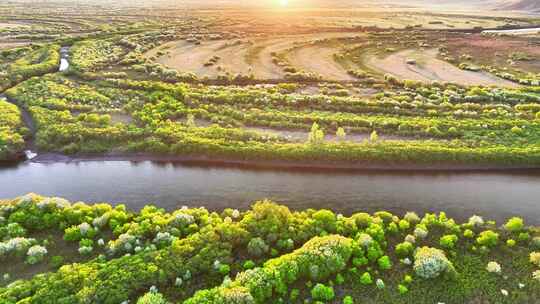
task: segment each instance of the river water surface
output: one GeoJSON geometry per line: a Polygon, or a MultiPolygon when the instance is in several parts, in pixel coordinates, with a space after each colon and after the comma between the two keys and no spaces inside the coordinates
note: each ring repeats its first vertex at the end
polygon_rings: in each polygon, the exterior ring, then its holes
{"type": "Polygon", "coordinates": [[[509,173],[501,172],[415,172],[411,173],[397,172],[354,172],[259,170],[229,167],[211,167],[152,162],[108,161],[89,161],[91,162],[53,163],[48,164],[28,162],[14,166],[0,168],[0,198],[9,198],[33,192],[49,196],[61,196],[73,201],[123,203],[133,210],[138,210],[149,202],[170,210],[184,206],[204,206],[215,211],[228,207],[246,209],[253,201],[269,198],[295,209],[316,208],[328,208],[347,214],[357,211],[368,211],[387,210],[401,214],[409,210],[421,213],[428,211],[446,211],[449,215],[463,219],[475,213],[489,218],[499,220],[515,215],[523,216],[530,224],[540,224],[540,172],[509,173]]]}

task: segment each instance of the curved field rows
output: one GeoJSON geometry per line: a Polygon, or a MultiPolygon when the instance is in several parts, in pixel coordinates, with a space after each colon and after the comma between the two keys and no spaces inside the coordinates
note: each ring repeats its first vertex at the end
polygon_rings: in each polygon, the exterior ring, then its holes
{"type": "Polygon", "coordinates": [[[516,87],[514,83],[494,76],[484,72],[477,72],[462,70],[452,64],[436,58],[437,54],[437,50],[406,50],[395,53],[383,58],[379,58],[375,56],[371,56],[364,61],[364,64],[371,69],[384,73],[388,73],[400,78],[421,81],[437,81],[450,82],[465,85],[494,85],[510,87],[516,87]],[[407,61],[413,58],[417,64],[408,64],[407,61]]]}
{"type": "Polygon", "coordinates": [[[159,50],[164,51],[169,51],[170,53],[159,57],[156,61],[169,67],[184,72],[192,72],[200,76],[214,77],[225,72],[249,74],[249,67],[245,62],[241,53],[244,51],[246,44],[244,43],[232,46],[225,46],[226,41],[206,41],[199,45],[182,40],[167,43],[156,49],[150,51],[145,55],[150,57],[155,55],[159,50]],[[205,66],[203,65],[214,56],[218,56],[222,58],[213,66],[205,66]],[[218,71],[217,66],[223,67],[223,72],[218,71]]]}
{"type": "Polygon", "coordinates": [[[338,48],[318,45],[309,45],[304,47],[295,49],[290,53],[288,55],[289,62],[295,67],[308,72],[311,72],[322,75],[325,79],[342,81],[355,80],[340,64],[335,61],[333,55],[338,52],[338,48]]]}
{"type": "MultiPolygon", "coordinates": [[[[255,38],[249,41],[245,40],[238,44],[227,45],[227,41],[222,40],[216,41],[204,41],[199,45],[182,40],[167,43],[146,53],[146,57],[153,57],[160,51],[169,53],[157,58],[156,62],[160,63],[183,72],[192,72],[201,77],[205,76],[214,77],[229,72],[234,74],[238,73],[246,75],[252,73],[257,79],[280,79],[284,77],[284,71],[272,61],[272,53],[280,53],[288,50],[298,44],[307,44],[312,41],[323,39],[358,36],[358,33],[323,33],[300,35],[279,36],[267,38],[255,38]],[[214,66],[205,67],[204,64],[214,56],[221,57],[214,66]],[[216,69],[219,65],[223,70],[216,69]]],[[[351,78],[341,66],[335,62],[332,56],[337,50],[336,48],[313,45],[309,45],[295,50],[290,54],[291,63],[304,70],[318,73],[329,79],[338,80],[351,80],[351,78]]]]}

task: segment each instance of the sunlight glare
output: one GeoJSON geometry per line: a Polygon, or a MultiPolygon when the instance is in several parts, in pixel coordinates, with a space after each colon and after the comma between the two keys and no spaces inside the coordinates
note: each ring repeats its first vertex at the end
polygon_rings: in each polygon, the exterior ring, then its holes
{"type": "Polygon", "coordinates": [[[280,6],[284,7],[288,6],[289,2],[288,0],[279,0],[280,6]]]}

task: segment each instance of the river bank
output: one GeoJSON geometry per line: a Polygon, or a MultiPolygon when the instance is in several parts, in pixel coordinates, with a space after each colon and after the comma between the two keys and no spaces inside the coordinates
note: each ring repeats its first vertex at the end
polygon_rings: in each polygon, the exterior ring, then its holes
{"type": "Polygon", "coordinates": [[[144,153],[108,153],[100,155],[94,154],[82,154],[68,155],[57,153],[44,153],[40,154],[27,161],[35,163],[72,163],[98,161],[121,161],[142,162],[146,161],[217,166],[229,166],[250,168],[304,170],[364,171],[364,170],[373,171],[515,171],[540,170],[538,166],[490,164],[470,164],[448,163],[429,164],[415,163],[381,162],[366,161],[360,162],[336,162],[292,161],[266,160],[242,160],[230,158],[225,158],[202,156],[163,155],[144,153]]]}

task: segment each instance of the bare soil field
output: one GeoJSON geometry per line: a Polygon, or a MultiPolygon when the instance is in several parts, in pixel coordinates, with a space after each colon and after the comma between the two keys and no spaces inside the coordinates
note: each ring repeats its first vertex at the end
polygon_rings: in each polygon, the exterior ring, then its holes
{"type": "Polygon", "coordinates": [[[448,39],[447,46],[450,55],[456,59],[463,55],[469,55],[474,63],[481,65],[487,65],[500,67],[504,67],[510,69],[520,69],[527,72],[540,73],[540,36],[534,37],[512,36],[501,36],[475,34],[465,37],[456,37],[448,39]],[[526,60],[518,60],[512,59],[514,54],[521,54],[529,58],[526,60]]]}
{"type": "Polygon", "coordinates": [[[28,27],[28,25],[12,22],[8,22],[0,21],[0,30],[5,29],[21,28],[28,27]]]}
{"type": "Polygon", "coordinates": [[[334,61],[333,54],[339,52],[337,48],[319,46],[310,42],[322,39],[350,37],[358,35],[357,33],[330,32],[330,33],[278,36],[246,38],[236,41],[218,40],[202,41],[199,45],[183,40],[166,43],[146,53],[147,58],[157,56],[156,62],[183,72],[192,72],[201,77],[215,77],[228,72],[232,74],[252,74],[259,79],[281,79],[284,75],[283,69],[272,61],[272,54],[285,53],[292,65],[300,69],[320,74],[328,79],[337,80],[353,80],[339,64],[334,61]],[[220,58],[213,66],[204,66],[214,55],[220,58]],[[289,52],[287,51],[298,45],[306,45],[289,52]],[[166,54],[158,56],[159,51],[166,54]]]}
{"type": "Polygon", "coordinates": [[[435,81],[450,82],[465,85],[469,85],[473,84],[480,85],[494,85],[510,87],[517,86],[513,83],[483,72],[475,72],[462,70],[451,64],[437,58],[438,51],[434,49],[428,50],[406,50],[397,52],[382,58],[367,54],[364,63],[372,70],[391,74],[402,79],[407,79],[421,81],[435,81]],[[412,65],[410,61],[416,62],[412,65]]]}
{"type": "Polygon", "coordinates": [[[247,74],[249,71],[249,67],[245,62],[242,55],[245,51],[248,43],[244,42],[238,45],[226,46],[227,42],[223,40],[213,41],[204,41],[199,45],[182,40],[168,43],[161,46],[148,52],[145,56],[154,56],[160,51],[169,53],[158,58],[156,62],[160,63],[183,72],[192,72],[201,77],[207,76],[214,77],[225,72],[247,74]],[[213,66],[205,66],[205,63],[209,61],[214,56],[219,56],[221,59],[213,66]],[[222,66],[222,71],[218,71],[218,66],[222,66]]]}
{"type": "MultiPolygon", "coordinates": [[[[493,17],[483,17],[473,11],[464,13],[464,11],[443,13],[444,14],[433,13],[429,14],[420,12],[413,8],[385,8],[384,13],[378,8],[359,8],[357,9],[301,9],[250,11],[228,11],[224,14],[234,17],[235,23],[227,25],[226,30],[239,30],[247,32],[264,32],[273,31],[287,33],[302,31],[306,31],[310,29],[326,30],[340,28],[368,27],[391,28],[404,28],[408,26],[414,26],[429,29],[471,29],[476,27],[489,28],[494,28],[508,24],[505,19],[496,17],[508,17],[509,13],[503,14],[496,12],[489,12],[493,17]]],[[[217,11],[197,11],[198,16],[216,16],[217,11]]],[[[516,21],[511,25],[524,25],[529,23],[516,21]]]]}
{"type": "Polygon", "coordinates": [[[302,47],[296,48],[290,52],[287,56],[288,61],[295,67],[301,70],[318,74],[329,80],[348,81],[356,80],[355,78],[348,74],[345,68],[334,59],[334,55],[339,53],[340,51],[339,45],[327,45],[309,44],[302,47]]]}
{"type": "Polygon", "coordinates": [[[32,43],[29,41],[4,41],[0,40],[0,49],[6,49],[18,47],[26,46],[32,43]]]}

